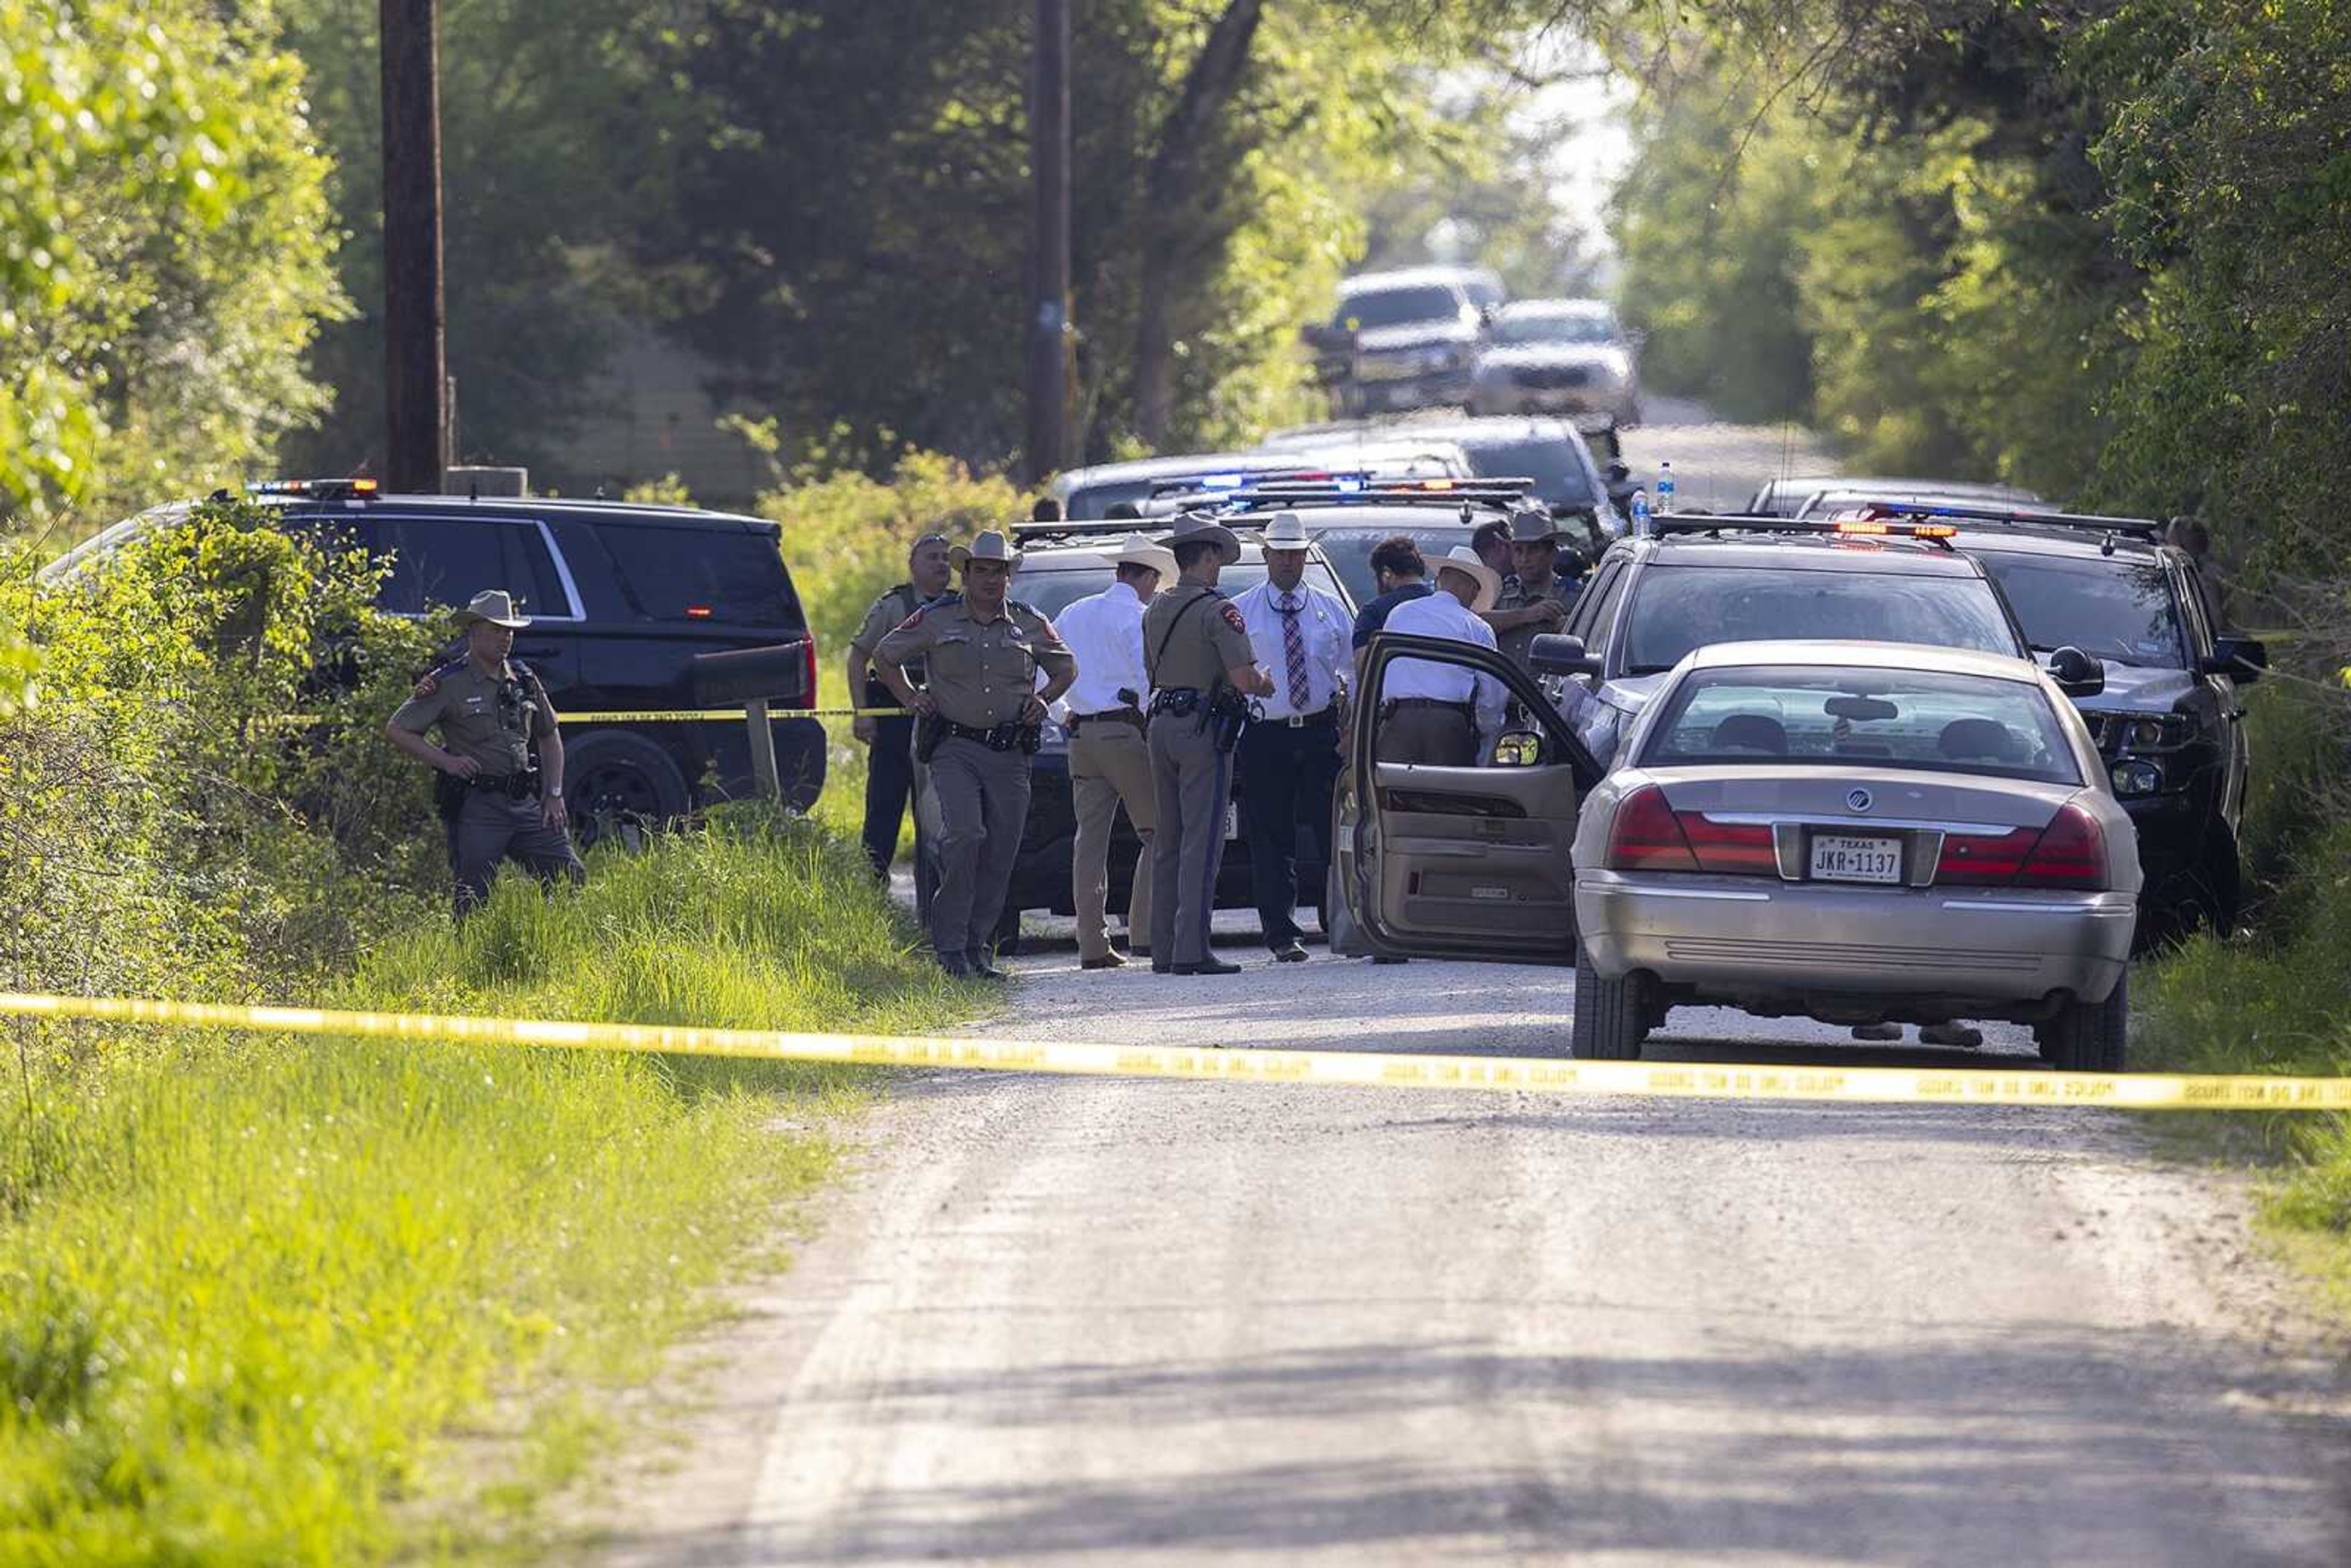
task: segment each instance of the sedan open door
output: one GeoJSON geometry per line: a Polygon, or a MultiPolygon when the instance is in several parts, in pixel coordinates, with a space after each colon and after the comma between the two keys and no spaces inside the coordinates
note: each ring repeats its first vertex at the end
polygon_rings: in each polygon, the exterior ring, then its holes
{"type": "Polygon", "coordinates": [[[1446,639],[1382,633],[1369,646],[1335,810],[1334,878],[1355,936],[1349,948],[1387,955],[1573,964],[1575,958],[1572,845],[1581,798],[1603,772],[1531,676],[1493,651],[1446,639]],[[1400,662],[1423,661],[1494,678],[1509,695],[1508,716],[1500,736],[1480,736],[1476,760],[1464,766],[1377,761],[1387,686],[1400,662]]]}

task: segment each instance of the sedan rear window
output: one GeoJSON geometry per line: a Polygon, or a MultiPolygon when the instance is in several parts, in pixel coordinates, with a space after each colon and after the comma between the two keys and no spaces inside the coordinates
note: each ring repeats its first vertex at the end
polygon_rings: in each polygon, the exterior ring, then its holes
{"type": "Polygon", "coordinates": [[[2062,785],[2083,783],[2074,758],[2043,691],[2036,684],[1949,673],[1792,666],[1750,666],[1695,671],[1674,693],[1641,754],[1642,766],[1861,766],[2019,778],[2062,785]]]}
{"type": "Polygon", "coordinates": [[[1631,606],[1625,666],[1627,674],[1652,674],[1670,668],[1694,649],[1708,644],[1791,638],[1896,642],[2016,656],[2025,654],[1993,589],[1983,580],[1970,577],[1775,569],[1759,566],[1656,566],[1643,573],[1631,606]]]}

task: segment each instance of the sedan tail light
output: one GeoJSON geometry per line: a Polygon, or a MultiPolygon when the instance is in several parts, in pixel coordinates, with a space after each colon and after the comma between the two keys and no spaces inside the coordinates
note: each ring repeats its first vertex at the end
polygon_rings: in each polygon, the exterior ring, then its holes
{"type": "Polygon", "coordinates": [[[1718,822],[1698,811],[1678,811],[1672,808],[1660,787],[1652,785],[1636,789],[1620,804],[1612,829],[1607,855],[1608,867],[1617,870],[1699,871],[1727,874],[1778,874],[1772,831],[1765,824],[1718,822]]]}
{"type": "Polygon", "coordinates": [[[2107,884],[2107,866],[2103,833],[2095,820],[2077,805],[2067,804],[2042,829],[2018,828],[2000,835],[1947,835],[1935,880],[1938,885],[2005,886],[2101,889],[2107,884]]]}

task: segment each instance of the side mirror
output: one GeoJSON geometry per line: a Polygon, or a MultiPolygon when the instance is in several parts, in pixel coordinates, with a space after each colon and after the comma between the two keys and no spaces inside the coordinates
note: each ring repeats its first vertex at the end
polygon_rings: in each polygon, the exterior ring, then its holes
{"type": "Polygon", "coordinates": [[[1568,676],[1593,675],[1602,673],[1603,662],[1587,654],[1583,642],[1580,637],[1562,633],[1544,633],[1532,638],[1529,649],[1529,664],[1538,674],[1568,676]]]}
{"type": "Polygon", "coordinates": [[[1541,744],[1540,737],[1530,731],[1511,731],[1502,735],[1496,743],[1492,765],[1499,768],[1525,768],[1540,766],[1541,759],[1541,744]]]}
{"type": "Polygon", "coordinates": [[[2056,649],[2048,656],[2047,668],[2055,684],[2069,697],[2095,696],[2104,691],[2105,683],[2103,664],[2077,647],[2068,645],[2056,649]]]}
{"type": "Polygon", "coordinates": [[[2265,644],[2258,639],[2219,635],[2214,641],[2214,652],[2203,663],[2203,673],[2231,677],[2241,685],[2252,683],[2269,667],[2265,644]]]}

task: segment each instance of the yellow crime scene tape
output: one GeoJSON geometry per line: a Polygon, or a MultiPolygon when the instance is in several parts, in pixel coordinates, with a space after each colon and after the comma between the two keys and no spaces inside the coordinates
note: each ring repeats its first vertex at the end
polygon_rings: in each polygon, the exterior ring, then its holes
{"type": "Polygon", "coordinates": [[[2339,1111],[2351,1108],[2351,1078],[2085,1073],[2009,1070],[1672,1063],[1028,1040],[944,1036],[902,1037],[349,1011],[145,999],[0,993],[0,1016],[521,1047],[1086,1075],[1590,1096],[1653,1096],[1729,1100],[2077,1106],[2133,1110],[2339,1111]]]}

